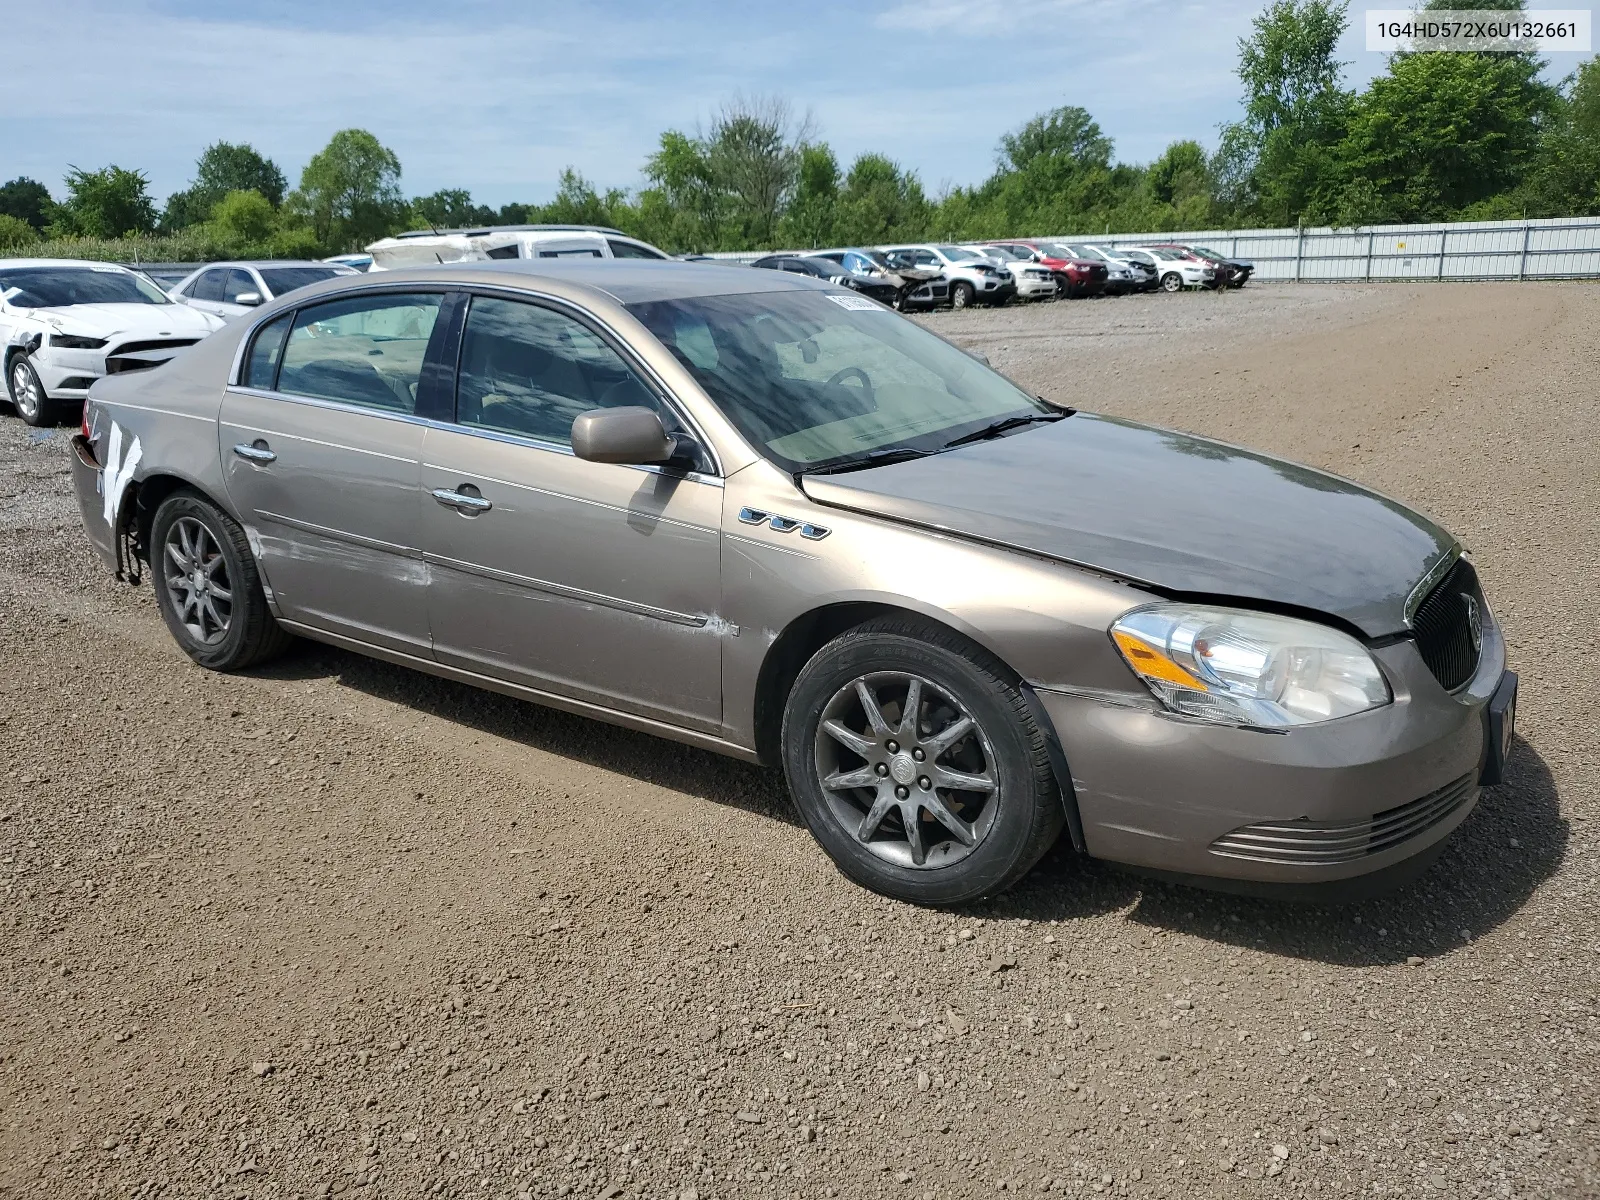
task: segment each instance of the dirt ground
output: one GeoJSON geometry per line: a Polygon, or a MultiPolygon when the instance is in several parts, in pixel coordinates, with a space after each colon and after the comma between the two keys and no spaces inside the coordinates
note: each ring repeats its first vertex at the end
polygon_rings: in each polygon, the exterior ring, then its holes
{"type": "Polygon", "coordinates": [[[1594,609],[1600,572],[1600,288],[1586,283],[1375,287],[1253,286],[1233,295],[1146,296],[927,318],[1044,395],[1276,451],[1379,487],[1432,513],[1470,545],[1523,677],[1519,741],[1507,785],[1491,790],[1424,881],[1392,896],[1341,909],[1285,906],[1148,883],[1059,849],[1011,894],[963,912],[923,911],[865,894],[838,875],[798,824],[776,774],[308,644],[263,672],[227,678],[193,669],[165,634],[149,594],[105,579],[81,535],[65,472],[66,438],[0,419],[0,1197],[237,1197],[965,1197],[1017,1191],[1137,1197],[1600,1195],[1600,969],[1596,956],[1600,669],[1594,609]]]}

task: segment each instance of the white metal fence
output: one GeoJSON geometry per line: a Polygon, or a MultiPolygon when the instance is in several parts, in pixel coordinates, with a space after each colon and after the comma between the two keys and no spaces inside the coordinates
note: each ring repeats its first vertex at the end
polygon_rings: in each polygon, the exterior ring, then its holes
{"type": "Polygon", "coordinates": [[[1600,218],[1564,218],[1540,220],[1373,226],[1350,229],[1319,228],[1183,232],[1159,234],[1062,238],[1114,246],[1175,242],[1206,247],[1230,257],[1254,261],[1254,279],[1307,282],[1566,279],[1600,277],[1600,218]]]}
{"type": "MultiPolygon", "coordinates": [[[[1464,280],[1511,280],[1600,278],[1600,217],[1373,226],[1352,229],[1306,228],[1191,231],[1138,234],[1058,236],[1047,240],[1115,246],[1130,246],[1174,242],[1205,247],[1231,257],[1254,261],[1254,280],[1314,282],[1464,280]]],[[[710,257],[739,262],[750,262],[767,252],[723,252],[710,257]]]]}

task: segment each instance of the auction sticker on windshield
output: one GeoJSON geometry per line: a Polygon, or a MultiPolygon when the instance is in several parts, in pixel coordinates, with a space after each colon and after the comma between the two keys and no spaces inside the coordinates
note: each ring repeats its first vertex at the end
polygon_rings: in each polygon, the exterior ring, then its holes
{"type": "Polygon", "coordinates": [[[844,308],[859,311],[890,311],[882,305],[866,297],[850,295],[842,295],[829,293],[826,298],[844,308]]]}

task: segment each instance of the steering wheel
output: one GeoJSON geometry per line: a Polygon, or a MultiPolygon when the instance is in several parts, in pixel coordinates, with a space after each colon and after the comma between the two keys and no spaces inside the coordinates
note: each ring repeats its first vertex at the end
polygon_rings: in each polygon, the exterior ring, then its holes
{"type": "Polygon", "coordinates": [[[826,386],[842,386],[844,380],[852,377],[858,380],[868,399],[875,401],[874,388],[867,374],[860,367],[850,366],[837,371],[827,382],[826,386]]]}

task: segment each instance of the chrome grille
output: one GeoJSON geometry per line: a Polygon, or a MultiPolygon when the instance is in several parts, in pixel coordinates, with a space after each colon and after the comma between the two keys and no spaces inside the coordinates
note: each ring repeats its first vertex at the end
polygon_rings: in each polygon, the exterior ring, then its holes
{"type": "Polygon", "coordinates": [[[1473,775],[1468,774],[1448,785],[1406,804],[1354,822],[1327,823],[1304,820],[1244,826],[1217,839],[1209,846],[1212,853],[1227,857],[1287,865],[1329,865],[1353,861],[1388,850],[1426,831],[1472,801],[1478,792],[1473,775]]]}
{"type": "Polygon", "coordinates": [[[1419,652],[1436,679],[1449,691],[1466,684],[1476,671],[1480,649],[1483,602],[1481,590],[1474,568],[1466,559],[1458,559],[1452,568],[1419,605],[1411,621],[1419,652]]]}

